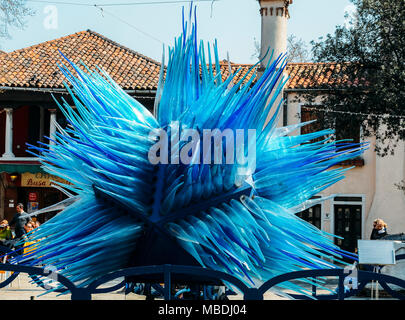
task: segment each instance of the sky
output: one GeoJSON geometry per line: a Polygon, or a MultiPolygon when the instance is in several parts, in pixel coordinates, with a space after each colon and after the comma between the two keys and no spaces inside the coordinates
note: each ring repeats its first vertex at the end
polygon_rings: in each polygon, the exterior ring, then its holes
{"type": "MultiPolygon", "coordinates": [[[[25,30],[10,29],[11,39],[0,40],[0,48],[7,52],[26,47],[88,29],[95,31],[118,43],[134,50],[153,59],[160,61],[164,47],[171,46],[175,37],[181,33],[181,14],[183,5],[188,8],[187,2],[175,3],[161,3],[169,0],[57,0],[53,1],[45,0],[26,0],[30,7],[35,11],[35,15],[28,17],[25,30]],[[113,6],[95,7],[94,4],[100,5],[113,4],[113,6]],[[128,3],[143,3],[135,5],[119,5],[128,3]]],[[[217,38],[220,59],[226,59],[228,54],[231,61],[237,63],[256,63],[255,52],[255,41],[260,42],[261,32],[261,19],[259,11],[260,7],[257,0],[204,0],[196,3],[197,7],[198,31],[200,39],[211,43],[217,38]]],[[[350,8],[350,0],[294,0],[290,8],[290,18],[288,28],[288,35],[292,34],[308,43],[328,34],[333,33],[336,25],[341,25],[345,23],[344,12],[350,8]]]]}

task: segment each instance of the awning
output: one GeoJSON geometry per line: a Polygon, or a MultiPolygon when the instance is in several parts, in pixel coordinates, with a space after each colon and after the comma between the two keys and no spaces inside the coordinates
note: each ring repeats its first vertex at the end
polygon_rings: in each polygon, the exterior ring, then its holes
{"type": "Polygon", "coordinates": [[[15,173],[23,173],[27,172],[34,173],[39,173],[39,172],[43,173],[45,172],[41,167],[38,163],[38,165],[32,164],[1,164],[0,162],[0,172],[15,173]]]}

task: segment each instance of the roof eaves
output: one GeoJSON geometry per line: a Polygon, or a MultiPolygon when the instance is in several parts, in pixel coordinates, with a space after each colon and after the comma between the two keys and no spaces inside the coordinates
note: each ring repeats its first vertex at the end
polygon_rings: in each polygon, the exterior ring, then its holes
{"type": "Polygon", "coordinates": [[[87,32],[102,39],[102,40],[106,41],[111,44],[122,49],[140,57],[144,59],[149,62],[156,64],[160,66],[162,64],[161,63],[136,51],[120,44],[92,30],[88,29],[85,31],[87,32]]]}

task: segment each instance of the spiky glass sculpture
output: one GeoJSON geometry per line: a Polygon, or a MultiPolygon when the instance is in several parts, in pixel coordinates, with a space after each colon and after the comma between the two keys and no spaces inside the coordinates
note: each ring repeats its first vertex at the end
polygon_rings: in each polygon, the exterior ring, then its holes
{"type": "MultiPolygon", "coordinates": [[[[204,267],[229,273],[251,286],[257,286],[276,275],[306,268],[337,268],[331,261],[341,261],[343,256],[356,257],[334,246],[333,237],[299,218],[294,214],[322,201],[309,199],[341,179],[347,169],[335,167],[339,162],[361,155],[365,146],[333,141],[331,129],[303,135],[290,134],[308,123],[276,128],[281,104],[278,99],[286,80],[282,75],[286,64],[284,56],[277,57],[258,80],[253,71],[236,82],[237,72],[223,81],[216,47],[214,68],[209,49],[207,55],[202,42],[197,44],[196,24],[183,21],[183,32],[169,51],[167,69],[162,68],[153,114],[126,93],[103,70],[84,71],[69,61],[70,68],[62,63],[60,67],[71,86],[66,85],[75,103],[75,109],[64,101],[59,106],[69,122],[68,128],[58,128],[52,148],[30,146],[38,155],[45,170],[72,183],[58,186],[70,197],[61,203],[41,211],[64,209],[32,233],[33,251],[19,258],[20,263],[51,265],[78,285],[84,286],[103,274],[128,266],[158,263],[198,264],[204,267]],[[234,139],[240,131],[245,143],[231,150],[226,149],[225,139],[215,146],[210,141],[211,153],[195,153],[187,165],[178,160],[182,150],[191,146],[185,134],[191,128],[201,143],[205,130],[233,133],[234,139]],[[159,142],[162,129],[171,143],[154,155],[162,160],[166,151],[170,158],[169,163],[152,163],[150,155],[159,142]],[[215,162],[205,159],[218,150],[218,146],[224,147],[215,162]],[[245,162],[228,163],[231,158],[245,158],[245,162]],[[249,139],[248,132],[255,132],[254,140],[249,139]],[[249,147],[256,151],[252,156],[249,152],[249,147]],[[270,109],[274,115],[268,119],[270,109]]],[[[304,292],[302,288],[291,282],[278,287],[304,292]]]]}

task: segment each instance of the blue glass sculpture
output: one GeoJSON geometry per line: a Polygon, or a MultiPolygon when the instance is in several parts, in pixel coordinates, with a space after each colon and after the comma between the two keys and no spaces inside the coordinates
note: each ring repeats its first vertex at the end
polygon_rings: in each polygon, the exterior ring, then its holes
{"type": "MultiPolygon", "coordinates": [[[[66,84],[75,104],[75,110],[65,100],[58,105],[70,124],[65,128],[58,127],[52,148],[29,146],[42,161],[43,169],[68,181],[73,184],[55,183],[69,196],[63,202],[39,212],[64,209],[31,234],[33,251],[18,258],[21,263],[51,265],[79,286],[84,286],[103,274],[129,266],[166,263],[198,265],[231,274],[251,286],[256,286],[277,275],[306,268],[338,268],[331,261],[342,262],[343,256],[356,259],[355,255],[343,251],[333,244],[333,236],[298,218],[295,214],[323,200],[309,200],[315,195],[343,178],[346,169],[335,166],[340,162],[360,155],[367,146],[331,139],[332,129],[301,135],[289,135],[309,123],[303,123],[281,128],[276,127],[282,103],[278,98],[287,79],[282,75],[286,64],[285,56],[276,57],[259,79],[255,73],[256,67],[236,82],[239,71],[222,80],[216,43],[212,59],[209,45],[207,54],[203,42],[197,43],[196,24],[183,19],[183,32],[169,51],[167,68],[162,68],[153,114],[126,93],[101,69],[84,71],[66,59],[68,66],[61,62],[60,68],[72,87],[66,84]],[[179,161],[178,154],[189,145],[183,134],[190,128],[202,138],[204,130],[229,131],[235,135],[240,132],[247,143],[231,152],[225,148],[215,163],[205,161],[204,155],[195,155],[187,165],[179,161]],[[166,148],[170,163],[151,163],[149,155],[159,141],[159,129],[163,129],[171,143],[166,148]],[[227,163],[228,157],[245,157],[245,162],[227,163]],[[255,140],[249,139],[248,131],[256,132],[255,140]],[[248,153],[251,147],[255,150],[254,158],[248,153]],[[270,109],[274,114],[268,119],[270,109]]],[[[278,286],[307,294],[305,290],[296,284],[288,282],[278,286]]],[[[219,144],[225,147],[225,140],[219,144]]]]}

